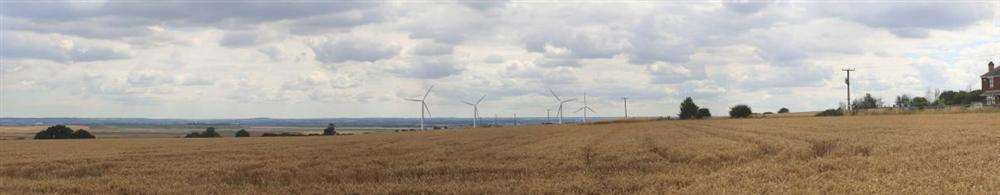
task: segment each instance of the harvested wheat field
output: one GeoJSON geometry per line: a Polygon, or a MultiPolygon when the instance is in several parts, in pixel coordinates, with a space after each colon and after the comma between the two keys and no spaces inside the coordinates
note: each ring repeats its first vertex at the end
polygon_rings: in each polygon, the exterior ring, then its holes
{"type": "Polygon", "coordinates": [[[20,141],[0,141],[0,192],[7,194],[45,193],[117,193],[140,194],[264,193],[290,194],[335,193],[393,194],[432,193],[728,193],[923,193],[971,194],[1000,192],[1000,113],[871,116],[853,117],[810,117],[736,120],[662,121],[596,125],[534,126],[529,127],[376,134],[328,137],[305,137],[182,139],[177,138],[20,141]]]}

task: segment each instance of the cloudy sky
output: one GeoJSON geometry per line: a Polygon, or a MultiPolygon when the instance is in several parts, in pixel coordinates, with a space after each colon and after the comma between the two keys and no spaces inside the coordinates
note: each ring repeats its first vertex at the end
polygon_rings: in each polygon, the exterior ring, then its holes
{"type": "MultiPolygon", "coordinates": [[[[900,94],[923,96],[928,89],[976,89],[989,61],[1000,61],[1000,3],[989,1],[955,3],[911,2],[820,3],[802,2],[561,2],[461,2],[441,1],[373,3],[362,1],[280,3],[255,1],[101,2],[34,2],[4,1],[0,7],[0,108],[1,117],[117,117],[202,118],[417,117],[420,105],[403,100],[421,95],[426,87],[436,85],[428,101],[435,117],[470,117],[472,108],[458,102],[488,95],[481,108],[483,115],[545,116],[545,109],[556,105],[546,90],[549,86],[563,96],[581,98],[588,93],[588,102],[601,116],[621,116],[621,97],[629,96],[631,115],[676,115],[680,100],[690,96],[717,115],[725,114],[733,104],[749,104],[757,113],[787,107],[796,112],[836,107],[845,97],[844,66],[858,69],[852,75],[854,93],[868,93],[888,99],[900,94]]],[[[582,106],[573,102],[567,112],[582,106]]]]}

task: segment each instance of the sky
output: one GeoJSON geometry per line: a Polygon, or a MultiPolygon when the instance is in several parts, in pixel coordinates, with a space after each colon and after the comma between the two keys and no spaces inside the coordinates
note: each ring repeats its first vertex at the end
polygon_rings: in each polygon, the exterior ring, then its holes
{"type": "Polygon", "coordinates": [[[976,89],[989,61],[1000,61],[1000,3],[989,1],[938,2],[865,1],[828,3],[808,1],[650,1],[630,2],[608,1],[421,1],[399,2],[348,1],[150,1],[133,0],[116,2],[94,1],[2,1],[0,11],[0,117],[295,118],[356,117],[419,117],[420,103],[403,100],[421,96],[428,86],[435,86],[427,100],[433,117],[471,117],[473,108],[461,103],[487,95],[480,108],[481,116],[543,116],[558,104],[546,89],[550,88],[564,98],[581,99],[566,105],[565,116],[578,116],[584,94],[597,116],[623,116],[622,97],[628,97],[630,116],[676,116],[681,100],[689,96],[716,115],[725,115],[732,106],[746,103],[756,112],[776,111],[783,106],[795,111],[812,111],[837,107],[846,97],[843,68],[852,68],[852,94],[869,93],[890,102],[897,94],[924,96],[930,89],[955,90],[976,89]]]}

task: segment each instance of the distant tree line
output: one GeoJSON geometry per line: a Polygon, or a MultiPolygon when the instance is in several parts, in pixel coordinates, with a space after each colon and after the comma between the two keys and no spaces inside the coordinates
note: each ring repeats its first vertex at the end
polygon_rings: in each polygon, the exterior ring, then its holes
{"type": "MultiPolygon", "coordinates": [[[[305,134],[297,132],[266,133],[261,134],[261,137],[268,137],[291,136],[318,136],[323,135],[327,136],[334,135],[338,135],[335,124],[331,123],[324,129],[322,134],[305,134]]],[[[223,137],[217,132],[215,127],[207,127],[205,131],[199,132],[192,132],[184,136],[184,138],[212,138],[223,137]]],[[[249,137],[252,135],[244,129],[240,129],[240,130],[234,133],[234,137],[249,137]]]]}
{"type": "MultiPolygon", "coordinates": [[[[701,108],[695,103],[691,97],[687,97],[680,105],[680,112],[678,115],[679,119],[683,120],[694,119],[703,119],[710,118],[712,115],[708,108],[701,108]]],[[[741,104],[735,106],[731,108],[729,114],[731,118],[749,118],[752,114],[752,109],[747,105],[741,104]]],[[[786,107],[781,109],[786,113],[789,111],[786,107]]]]}
{"type": "Polygon", "coordinates": [[[947,91],[930,93],[927,95],[933,97],[933,101],[929,98],[916,96],[912,97],[904,94],[896,97],[894,107],[898,107],[921,108],[929,106],[950,106],[969,105],[976,102],[981,102],[985,100],[985,97],[981,96],[982,92],[981,90],[975,90],[967,91],[961,90],[957,91],[949,90],[947,91]]]}
{"type": "Polygon", "coordinates": [[[70,128],[64,125],[55,125],[37,133],[33,139],[92,139],[97,138],[86,130],[81,129],[74,131],[70,128]]]}
{"type": "Polygon", "coordinates": [[[201,132],[192,132],[186,135],[185,138],[218,138],[222,136],[218,133],[217,133],[215,128],[213,127],[208,127],[205,131],[201,132]]]}
{"type": "MultiPolygon", "coordinates": [[[[896,96],[894,103],[890,106],[898,108],[923,108],[933,106],[963,106],[972,104],[976,102],[982,102],[986,98],[981,96],[982,90],[976,90],[964,91],[965,90],[952,91],[954,90],[942,91],[937,90],[932,92],[930,90],[924,97],[916,96],[902,95],[896,96]]],[[[873,97],[871,94],[866,93],[864,96],[851,100],[850,109],[853,110],[869,109],[886,107],[885,102],[880,98],[873,97]]],[[[843,104],[842,107],[837,109],[828,109],[815,115],[817,116],[841,116],[845,114],[843,104]]]]}

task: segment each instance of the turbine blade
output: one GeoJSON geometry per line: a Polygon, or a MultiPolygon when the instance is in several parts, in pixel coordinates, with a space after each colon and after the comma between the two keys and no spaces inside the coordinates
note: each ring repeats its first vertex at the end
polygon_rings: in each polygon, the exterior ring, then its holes
{"type": "Polygon", "coordinates": [[[434,87],[434,85],[431,85],[427,90],[425,93],[425,96],[424,94],[423,99],[426,99],[429,94],[434,87]]]}
{"type": "Polygon", "coordinates": [[[590,112],[596,113],[596,111],[589,107],[586,107],[586,109],[592,111],[590,112]]]}
{"type": "Polygon", "coordinates": [[[556,93],[550,88],[548,90],[557,100],[558,101],[562,102],[560,101],[562,101],[556,93]]]}
{"type": "Polygon", "coordinates": [[[485,93],[476,103],[477,105],[481,103],[484,99],[486,97],[485,93]]]}
{"type": "Polygon", "coordinates": [[[425,102],[421,102],[422,104],[423,109],[425,110],[429,118],[430,116],[431,118],[431,112],[428,107],[426,103],[425,102]]]}
{"type": "Polygon", "coordinates": [[[461,102],[468,105],[472,106],[475,105],[466,101],[462,100],[461,102]]]}
{"type": "Polygon", "coordinates": [[[405,100],[412,101],[421,101],[423,100],[411,98],[404,98],[405,100]]]}
{"type": "Polygon", "coordinates": [[[571,99],[570,99],[563,101],[564,103],[569,102],[575,101],[577,99],[573,98],[571,99]]]}
{"type": "Polygon", "coordinates": [[[573,112],[576,113],[577,113],[587,108],[588,107],[582,107],[577,110],[573,112]]]}

